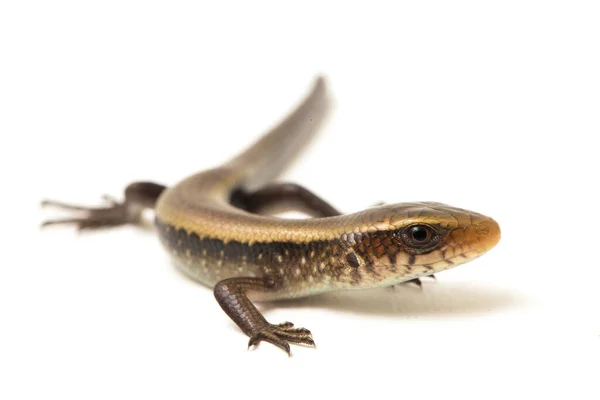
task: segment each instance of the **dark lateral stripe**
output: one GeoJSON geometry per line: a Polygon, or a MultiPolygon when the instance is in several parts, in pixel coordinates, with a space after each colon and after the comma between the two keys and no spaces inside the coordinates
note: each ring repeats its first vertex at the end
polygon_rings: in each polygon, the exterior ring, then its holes
{"type": "Polygon", "coordinates": [[[317,263],[325,262],[329,268],[333,265],[332,258],[339,267],[343,256],[341,240],[321,241],[316,241],[304,243],[278,242],[255,242],[251,244],[234,241],[224,242],[220,239],[210,238],[201,238],[195,233],[188,233],[185,229],[172,226],[157,219],[156,223],[160,238],[170,250],[193,257],[199,257],[233,263],[246,262],[250,264],[269,266],[276,265],[302,265],[308,268],[317,263]]]}

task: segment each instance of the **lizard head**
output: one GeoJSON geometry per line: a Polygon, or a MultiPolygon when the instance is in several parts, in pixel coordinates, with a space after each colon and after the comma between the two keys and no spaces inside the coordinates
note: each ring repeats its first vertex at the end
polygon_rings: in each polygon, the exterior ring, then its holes
{"type": "Polygon", "coordinates": [[[426,202],[422,203],[407,203],[377,207],[366,211],[363,215],[363,226],[368,227],[364,232],[353,234],[348,259],[351,264],[358,264],[372,281],[376,281],[380,285],[393,284],[442,271],[477,258],[495,246],[500,239],[500,229],[498,223],[491,218],[474,212],[445,205],[440,203],[426,202]]]}

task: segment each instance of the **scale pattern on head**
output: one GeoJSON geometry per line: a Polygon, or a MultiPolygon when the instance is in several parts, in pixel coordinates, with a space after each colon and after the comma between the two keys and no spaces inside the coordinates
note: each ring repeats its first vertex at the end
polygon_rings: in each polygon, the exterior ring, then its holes
{"type": "Polygon", "coordinates": [[[342,235],[342,239],[349,247],[347,258],[348,263],[364,270],[363,278],[381,285],[389,284],[439,272],[478,257],[496,245],[500,238],[500,228],[494,220],[486,216],[466,210],[452,207],[439,203],[425,202],[427,203],[407,203],[377,207],[364,214],[361,222],[369,228],[360,232],[354,232],[342,235]]]}

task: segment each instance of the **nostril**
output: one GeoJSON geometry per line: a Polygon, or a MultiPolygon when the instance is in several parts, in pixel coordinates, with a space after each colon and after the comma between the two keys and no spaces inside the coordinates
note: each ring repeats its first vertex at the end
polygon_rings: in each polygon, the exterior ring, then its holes
{"type": "Polygon", "coordinates": [[[477,225],[476,230],[476,235],[479,236],[487,236],[489,235],[491,230],[490,223],[486,221],[487,222],[483,222],[477,225]]]}
{"type": "Polygon", "coordinates": [[[476,228],[476,234],[481,241],[482,239],[487,249],[491,249],[493,247],[499,242],[501,234],[500,233],[500,228],[497,222],[492,219],[485,221],[478,224],[476,228]]]}

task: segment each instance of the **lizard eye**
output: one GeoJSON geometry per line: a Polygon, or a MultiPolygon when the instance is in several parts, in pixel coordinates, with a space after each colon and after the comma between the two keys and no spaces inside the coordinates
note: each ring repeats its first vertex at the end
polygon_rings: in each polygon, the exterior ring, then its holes
{"type": "Polygon", "coordinates": [[[435,246],[439,242],[440,236],[433,228],[427,225],[421,224],[413,225],[406,228],[401,232],[401,236],[405,244],[409,247],[420,249],[435,246]]]}
{"type": "Polygon", "coordinates": [[[425,242],[431,235],[430,233],[425,227],[421,226],[413,226],[410,230],[410,235],[412,240],[419,243],[425,242]]]}

